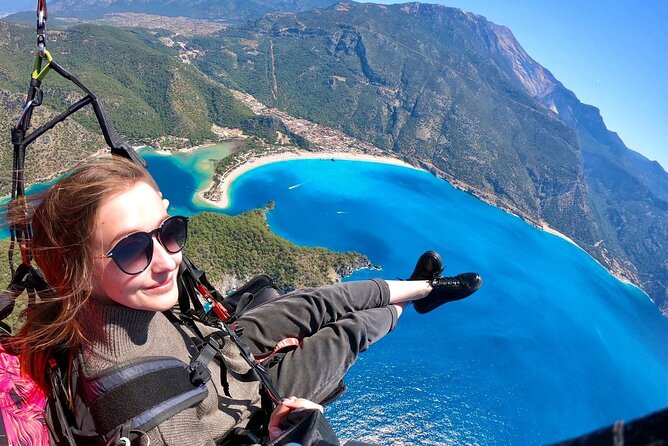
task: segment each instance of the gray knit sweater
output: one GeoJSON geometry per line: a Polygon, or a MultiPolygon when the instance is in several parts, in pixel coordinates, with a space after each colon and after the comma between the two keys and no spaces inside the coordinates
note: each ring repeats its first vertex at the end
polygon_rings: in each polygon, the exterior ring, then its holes
{"type": "MultiPolygon", "coordinates": [[[[91,299],[82,310],[80,316],[84,334],[92,342],[84,348],[84,360],[87,374],[91,377],[97,377],[107,368],[127,361],[145,356],[170,356],[189,364],[194,349],[188,331],[176,327],[161,313],[131,309],[120,305],[102,305],[91,299]]],[[[223,390],[220,377],[221,369],[215,361],[209,365],[213,378],[207,383],[208,395],[205,400],[165,421],[147,433],[152,446],[163,445],[211,445],[235,427],[243,427],[251,415],[260,408],[259,385],[257,381],[241,382],[233,374],[247,374],[249,367],[240,356],[236,346],[230,342],[226,342],[222,352],[226,360],[230,397],[223,390]]]]}

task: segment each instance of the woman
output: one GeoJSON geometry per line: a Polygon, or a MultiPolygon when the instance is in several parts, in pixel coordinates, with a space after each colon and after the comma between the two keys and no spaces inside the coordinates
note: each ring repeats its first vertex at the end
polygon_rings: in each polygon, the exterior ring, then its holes
{"type": "MultiPolygon", "coordinates": [[[[22,368],[44,385],[48,362],[56,350],[66,349],[72,357],[80,351],[86,377],[92,379],[104,375],[110,368],[126,362],[149,357],[172,357],[187,363],[197,352],[189,333],[169,321],[161,312],[171,309],[178,301],[177,277],[186,237],[187,219],[177,216],[169,217],[157,185],[145,170],[125,160],[101,159],[85,165],[50,187],[32,216],[34,259],[59,298],[32,306],[15,342],[21,353],[22,368]]],[[[278,300],[249,311],[238,321],[242,339],[256,355],[270,350],[280,338],[291,336],[301,339],[301,346],[288,354],[270,369],[270,374],[280,394],[321,401],[331,394],[357,355],[392,329],[405,306],[411,301],[427,296],[440,304],[474,292],[481,283],[468,283],[463,276],[456,287],[450,280],[383,281],[379,280],[355,282],[293,292],[278,300]]],[[[210,366],[212,377],[206,384],[208,394],[202,401],[177,413],[145,433],[151,444],[215,444],[235,428],[244,427],[252,416],[260,411],[259,383],[249,377],[250,371],[235,345],[228,342],[222,347],[226,368],[210,366]]],[[[292,408],[314,405],[306,400],[292,398],[277,409],[269,425],[273,437],[277,435],[280,421],[292,408]]],[[[206,333],[212,331],[207,327],[199,327],[206,333]]]]}

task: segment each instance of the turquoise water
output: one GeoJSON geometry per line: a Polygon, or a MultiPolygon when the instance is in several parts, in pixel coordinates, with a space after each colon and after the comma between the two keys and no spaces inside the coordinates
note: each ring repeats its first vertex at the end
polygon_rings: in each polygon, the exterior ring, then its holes
{"type": "MultiPolygon", "coordinates": [[[[471,444],[492,445],[545,443],[577,435],[621,419],[631,419],[668,405],[668,355],[666,343],[668,324],[644,293],[613,278],[584,252],[564,240],[531,227],[518,218],[494,208],[424,172],[382,164],[345,161],[299,160],[272,164],[250,171],[233,183],[229,213],[236,214],[275,201],[276,207],[267,217],[273,231],[295,243],[338,250],[356,250],[367,255],[382,271],[359,271],[350,279],[407,277],[422,251],[435,248],[443,254],[449,275],[464,271],[478,271],[485,279],[484,287],[471,298],[446,305],[425,316],[408,309],[396,330],[363,355],[345,378],[351,390],[327,410],[340,435],[385,444],[471,444]]],[[[159,182],[173,183],[175,173],[155,166],[154,158],[149,158],[159,182]]],[[[195,212],[202,208],[188,201],[176,204],[195,212]]],[[[197,172],[189,172],[197,183],[197,172]]]]}
{"type": "Polygon", "coordinates": [[[359,358],[346,380],[352,390],[328,410],[338,431],[346,438],[359,437],[382,444],[534,444],[555,441],[612,423],[617,419],[631,419],[668,405],[668,323],[644,293],[615,279],[579,248],[480,201],[425,172],[382,164],[345,161],[300,160],[272,164],[249,172],[233,183],[231,213],[239,213],[274,200],[277,205],[267,218],[273,231],[299,244],[364,252],[382,271],[359,271],[351,279],[379,276],[388,279],[408,276],[418,256],[426,249],[437,249],[444,257],[449,275],[465,271],[478,271],[486,280],[481,291],[467,299],[444,306],[425,316],[408,310],[396,330],[359,358]]]}
{"type": "MultiPolygon", "coordinates": [[[[477,270],[486,280],[481,290],[470,298],[446,305],[425,316],[408,309],[395,330],[362,355],[345,379],[351,390],[326,410],[341,437],[398,445],[469,444],[492,445],[547,443],[580,434],[622,419],[631,419],[668,405],[668,323],[644,293],[613,278],[580,249],[559,238],[536,229],[426,173],[390,165],[345,161],[297,160],[260,167],[240,177],[232,186],[232,206],[224,212],[235,214],[275,201],[276,207],[267,217],[273,231],[299,244],[362,252],[383,270],[358,272],[350,279],[407,277],[422,251],[436,248],[444,257],[448,274],[477,270]]],[[[208,159],[225,156],[231,147],[215,147],[189,155],[168,156],[142,151],[174,212],[190,215],[210,208],[193,200],[193,191],[206,184],[213,168],[208,159]]]]}
{"type": "Polygon", "coordinates": [[[140,152],[141,156],[149,162],[149,170],[160,184],[163,196],[169,199],[171,204],[170,213],[188,216],[207,210],[218,210],[193,196],[199,190],[205,190],[210,183],[214,170],[214,161],[219,160],[229,155],[235,146],[234,141],[198,149],[191,152],[176,152],[172,154],[162,154],[149,147],[143,148],[140,152]]]}

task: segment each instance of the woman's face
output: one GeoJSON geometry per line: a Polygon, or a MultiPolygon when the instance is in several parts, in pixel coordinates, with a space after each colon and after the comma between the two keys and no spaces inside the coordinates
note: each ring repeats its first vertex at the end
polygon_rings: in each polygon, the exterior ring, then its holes
{"type": "Polygon", "coordinates": [[[177,274],[182,258],[181,253],[171,254],[153,237],[153,258],[148,267],[142,272],[136,275],[129,275],[120,270],[111,258],[98,258],[109,252],[121,238],[136,231],[149,232],[157,228],[167,218],[166,205],[154,189],[144,182],[139,182],[126,191],[112,196],[103,202],[99,210],[94,229],[93,240],[94,269],[93,274],[93,297],[103,301],[109,299],[119,304],[136,309],[158,311],[164,311],[175,305],[178,300],[177,274]]]}

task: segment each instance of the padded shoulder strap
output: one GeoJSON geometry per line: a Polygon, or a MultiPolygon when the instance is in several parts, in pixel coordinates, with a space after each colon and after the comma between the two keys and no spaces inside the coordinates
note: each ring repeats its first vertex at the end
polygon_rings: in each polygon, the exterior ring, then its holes
{"type": "Polygon", "coordinates": [[[195,386],[191,382],[187,364],[177,359],[168,357],[151,357],[132,361],[110,368],[98,378],[88,380],[80,374],[79,378],[83,396],[88,402],[91,415],[97,431],[108,439],[113,438],[119,426],[127,426],[132,430],[148,431],[185,409],[205,399],[208,393],[206,385],[195,386]]]}

